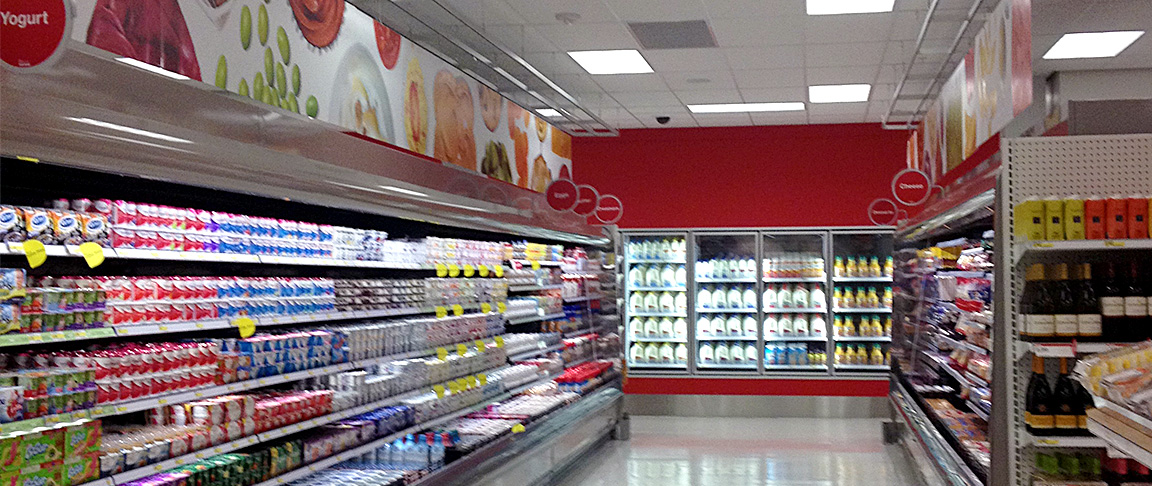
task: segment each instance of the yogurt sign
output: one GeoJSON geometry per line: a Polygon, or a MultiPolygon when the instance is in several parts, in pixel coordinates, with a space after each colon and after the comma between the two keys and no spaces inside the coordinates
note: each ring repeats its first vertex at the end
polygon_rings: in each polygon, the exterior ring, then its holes
{"type": "Polygon", "coordinates": [[[70,36],[72,8],[68,0],[5,0],[0,6],[0,60],[6,68],[17,70],[31,70],[50,65],[53,60],[62,53],[64,41],[70,36]]]}

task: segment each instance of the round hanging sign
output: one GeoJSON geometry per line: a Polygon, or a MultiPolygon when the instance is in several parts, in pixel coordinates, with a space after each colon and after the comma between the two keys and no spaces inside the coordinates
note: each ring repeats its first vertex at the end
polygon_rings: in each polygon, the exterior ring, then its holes
{"type": "Polygon", "coordinates": [[[896,201],[907,206],[917,206],[924,203],[928,198],[931,193],[933,185],[928,175],[921,171],[914,169],[905,169],[896,174],[892,182],[892,192],[896,201]]]}
{"type": "Polygon", "coordinates": [[[597,207],[599,200],[599,196],[598,192],[594,187],[587,185],[578,185],[577,203],[572,210],[577,214],[585,216],[593,213],[597,207]]]}
{"type": "Polygon", "coordinates": [[[623,209],[621,201],[615,195],[604,195],[599,198],[597,207],[594,214],[596,219],[603,224],[613,224],[619,221],[622,217],[623,213],[623,209]]]}
{"type": "Polygon", "coordinates": [[[4,67],[17,71],[29,71],[47,67],[64,51],[63,47],[70,34],[72,22],[72,9],[69,0],[5,0],[0,6],[0,62],[4,67]]]}
{"type": "Polygon", "coordinates": [[[898,221],[898,208],[895,202],[885,198],[881,198],[873,201],[868,208],[868,217],[875,225],[884,226],[892,226],[898,221]]]}
{"type": "Polygon", "coordinates": [[[571,210],[578,204],[578,187],[571,180],[565,179],[557,179],[550,184],[546,190],[545,194],[548,203],[551,208],[557,211],[566,211],[571,210]]]}

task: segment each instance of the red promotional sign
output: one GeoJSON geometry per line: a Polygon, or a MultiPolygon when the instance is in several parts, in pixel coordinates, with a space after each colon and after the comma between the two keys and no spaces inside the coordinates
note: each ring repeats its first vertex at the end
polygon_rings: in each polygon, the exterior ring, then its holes
{"type": "Polygon", "coordinates": [[[619,221],[622,217],[623,213],[623,209],[621,201],[615,195],[605,195],[600,197],[594,214],[596,219],[603,224],[613,224],[619,221]]]}
{"type": "Polygon", "coordinates": [[[577,205],[572,209],[576,214],[585,216],[592,214],[597,208],[599,201],[599,196],[598,192],[594,187],[587,185],[579,185],[578,190],[577,205]]]}
{"type": "Polygon", "coordinates": [[[557,211],[566,211],[574,209],[578,201],[578,187],[571,180],[565,179],[557,179],[549,185],[545,193],[546,198],[548,203],[551,208],[557,211]]]}
{"type": "Polygon", "coordinates": [[[31,69],[44,65],[62,52],[61,48],[68,36],[71,25],[71,7],[67,0],[5,0],[0,7],[0,59],[6,67],[21,69],[31,69]]]}
{"type": "Polygon", "coordinates": [[[916,206],[924,203],[928,198],[931,193],[933,186],[928,175],[921,171],[913,169],[906,169],[901,171],[893,178],[892,185],[892,193],[896,201],[907,206],[916,206]]]}
{"type": "Polygon", "coordinates": [[[888,199],[881,198],[873,201],[868,208],[868,218],[875,224],[881,226],[890,226],[895,224],[898,219],[898,208],[895,202],[888,199]]]}

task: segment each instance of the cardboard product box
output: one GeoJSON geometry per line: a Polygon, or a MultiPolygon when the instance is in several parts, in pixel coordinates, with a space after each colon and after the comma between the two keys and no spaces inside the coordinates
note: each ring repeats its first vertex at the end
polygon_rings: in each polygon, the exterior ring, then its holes
{"type": "MultiPolygon", "coordinates": [[[[21,449],[22,437],[26,433],[22,432],[14,432],[0,436],[0,472],[6,473],[18,471],[23,467],[23,457],[21,449]]],[[[3,486],[4,482],[0,481],[0,486],[3,486]]]]}
{"type": "Polygon", "coordinates": [[[99,464],[99,452],[94,452],[75,456],[68,456],[61,468],[62,479],[64,482],[62,486],[73,486],[85,483],[98,478],[100,473],[99,464]]]}
{"type": "Polygon", "coordinates": [[[58,465],[63,460],[65,430],[61,428],[38,428],[30,431],[21,438],[20,451],[25,469],[35,465],[58,465]]]}
{"type": "Polygon", "coordinates": [[[91,453],[99,452],[99,448],[101,443],[102,432],[100,420],[82,420],[80,421],[63,424],[64,432],[64,458],[70,458],[91,453]]]}
{"type": "Polygon", "coordinates": [[[46,464],[39,466],[31,466],[24,469],[20,474],[16,482],[16,486],[69,486],[62,482],[62,466],[59,464],[46,464]]]}

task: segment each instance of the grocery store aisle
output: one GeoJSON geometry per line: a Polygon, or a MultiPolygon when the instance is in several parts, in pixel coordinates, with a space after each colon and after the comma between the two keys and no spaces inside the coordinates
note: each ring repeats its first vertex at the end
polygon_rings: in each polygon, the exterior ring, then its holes
{"type": "Polygon", "coordinates": [[[880,419],[788,419],[702,418],[633,416],[631,441],[612,441],[597,451],[556,486],[820,486],[859,485],[910,486],[918,484],[910,464],[896,445],[885,446],[881,440],[880,419]]]}

